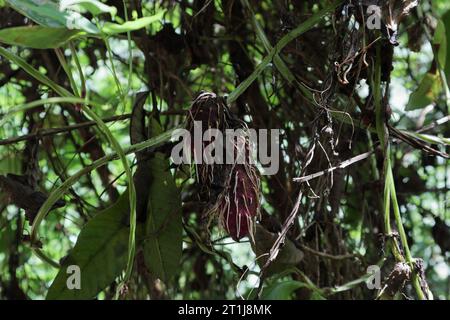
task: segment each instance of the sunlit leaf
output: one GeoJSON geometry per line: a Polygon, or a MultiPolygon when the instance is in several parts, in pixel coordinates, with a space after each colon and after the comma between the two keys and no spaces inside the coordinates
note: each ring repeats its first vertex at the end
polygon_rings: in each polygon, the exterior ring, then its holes
{"type": "Polygon", "coordinates": [[[422,80],[419,85],[417,89],[411,94],[407,105],[405,110],[410,110],[419,109],[424,107],[436,101],[441,90],[441,77],[437,74],[427,73],[422,80]]]}
{"type": "Polygon", "coordinates": [[[117,10],[115,7],[107,5],[99,1],[95,0],[62,0],[60,3],[60,7],[64,9],[79,6],[83,8],[88,11],[94,15],[98,15],[104,13],[108,13],[113,17],[117,14],[117,10]]]}
{"type": "Polygon", "coordinates": [[[64,10],[61,6],[54,2],[37,0],[7,0],[7,3],[13,8],[25,16],[37,23],[43,26],[55,28],[62,28],[83,30],[89,33],[97,34],[99,31],[97,27],[87,19],[77,12],[73,11],[64,10]]]}
{"type": "Polygon", "coordinates": [[[450,146],[450,138],[441,137],[427,134],[411,132],[411,131],[402,130],[402,132],[406,134],[414,137],[425,142],[427,142],[433,144],[439,144],[443,145],[450,146]]]}
{"type": "Polygon", "coordinates": [[[141,29],[146,27],[156,22],[161,21],[164,11],[162,11],[157,14],[149,17],[145,17],[130,21],[120,24],[109,22],[107,22],[103,25],[102,30],[105,33],[111,35],[133,31],[141,29]]]}

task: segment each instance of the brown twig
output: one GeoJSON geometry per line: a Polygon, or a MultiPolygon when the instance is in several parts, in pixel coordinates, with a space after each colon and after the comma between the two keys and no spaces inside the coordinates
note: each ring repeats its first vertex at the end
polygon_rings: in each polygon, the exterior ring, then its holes
{"type": "Polygon", "coordinates": [[[338,255],[334,255],[328,254],[324,252],[317,251],[311,248],[306,246],[307,245],[300,244],[300,247],[304,250],[318,256],[329,259],[336,260],[341,260],[358,257],[358,255],[356,254],[350,254],[338,255]]]}

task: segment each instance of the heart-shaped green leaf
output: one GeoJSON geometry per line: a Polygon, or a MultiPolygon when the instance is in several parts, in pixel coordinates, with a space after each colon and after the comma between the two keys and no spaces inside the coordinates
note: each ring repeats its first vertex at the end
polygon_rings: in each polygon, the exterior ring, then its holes
{"type": "Polygon", "coordinates": [[[438,73],[434,74],[429,72],[424,76],[417,89],[411,94],[407,105],[405,110],[413,110],[422,108],[428,105],[437,100],[438,96],[442,89],[442,82],[440,77],[438,73]]]}
{"type": "Polygon", "coordinates": [[[146,265],[154,276],[164,281],[168,281],[174,275],[178,272],[182,249],[182,232],[181,201],[179,192],[177,188],[173,177],[169,169],[169,162],[163,153],[156,153],[155,157],[149,161],[152,169],[152,180],[149,186],[150,190],[147,211],[147,220],[145,230],[145,237],[143,246],[144,250],[144,256],[146,265]]]}
{"type": "Polygon", "coordinates": [[[127,225],[129,210],[128,194],[126,191],[115,204],[99,213],[85,225],[78,238],[75,246],[68,256],[63,261],[59,272],[48,291],[47,299],[93,299],[100,291],[104,289],[116,279],[126,267],[128,248],[128,242],[129,228],[127,225]],[[81,274],[81,289],[68,289],[67,282],[70,275],[67,273],[68,267],[73,265],[78,266],[81,274]]]}

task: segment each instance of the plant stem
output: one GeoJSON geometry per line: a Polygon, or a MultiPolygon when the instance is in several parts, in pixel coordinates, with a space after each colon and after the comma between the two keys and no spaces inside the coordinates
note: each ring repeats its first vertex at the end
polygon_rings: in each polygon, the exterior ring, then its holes
{"type": "Polygon", "coordinates": [[[381,47],[378,42],[376,49],[376,57],[374,77],[372,82],[373,86],[375,109],[377,134],[383,148],[383,153],[385,158],[384,165],[384,176],[385,180],[384,193],[384,215],[385,231],[388,236],[392,236],[392,232],[390,224],[390,205],[392,200],[395,221],[397,226],[400,238],[405,254],[405,260],[402,256],[398,247],[395,237],[392,237],[392,252],[397,262],[402,262],[406,260],[412,271],[412,283],[419,299],[423,300],[425,297],[420,285],[417,273],[415,270],[413,259],[411,255],[405,231],[403,225],[398,204],[392,170],[390,155],[391,151],[388,139],[389,132],[385,120],[385,116],[382,104],[381,87],[381,47]]]}

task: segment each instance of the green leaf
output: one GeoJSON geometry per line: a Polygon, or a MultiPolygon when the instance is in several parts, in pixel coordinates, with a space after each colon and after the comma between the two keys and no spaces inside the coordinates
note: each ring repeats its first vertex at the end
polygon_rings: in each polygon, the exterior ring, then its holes
{"type": "MultiPolygon", "coordinates": [[[[107,12],[114,16],[117,10],[113,7],[105,5],[98,1],[92,0],[68,0],[61,2],[59,6],[55,3],[49,1],[42,3],[38,0],[6,0],[11,7],[40,25],[53,28],[65,28],[71,30],[82,30],[92,35],[97,35],[101,33],[95,25],[76,11],[70,10],[71,7],[78,5],[89,11],[95,15],[103,12],[107,12]]],[[[102,32],[108,35],[111,35],[133,31],[149,26],[153,23],[161,20],[165,12],[164,9],[153,16],[145,17],[119,24],[110,22],[105,22],[102,28],[102,32]]]]}
{"type": "Polygon", "coordinates": [[[159,152],[149,161],[152,169],[152,180],[149,186],[150,189],[149,200],[147,208],[147,219],[145,229],[145,237],[143,246],[145,263],[152,274],[156,277],[166,282],[179,271],[182,248],[182,232],[181,201],[179,192],[177,188],[173,177],[169,169],[169,162],[165,155],[159,152]]]}
{"type": "Polygon", "coordinates": [[[424,77],[416,90],[411,94],[407,105],[405,110],[413,110],[422,108],[428,105],[437,100],[442,87],[442,81],[438,73],[434,74],[428,72],[424,77]]]}
{"type": "Polygon", "coordinates": [[[446,146],[450,146],[450,138],[441,137],[427,134],[418,133],[404,130],[399,130],[403,133],[411,136],[422,141],[432,144],[440,144],[446,146]]]}
{"type": "Polygon", "coordinates": [[[356,287],[362,283],[365,282],[370,278],[371,274],[369,273],[362,275],[361,277],[344,284],[331,289],[331,293],[333,294],[350,290],[356,287]]]}
{"type": "Polygon", "coordinates": [[[78,12],[60,9],[62,8],[57,3],[49,1],[29,0],[6,0],[11,7],[40,25],[55,28],[62,28],[83,30],[89,33],[98,34],[99,32],[98,28],[92,23],[78,12]]]}
{"type": "MultiPolygon", "coordinates": [[[[446,43],[446,52],[450,53],[450,11],[449,9],[442,17],[442,22],[445,28],[445,32],[446,40],[445,45],[446,43]]],[[[445,74],[448,82],[450,83],[450,55],[446,55],[445,70],[445,74]]]]}
{"type": "Polygon", "coordinates": [[[129,212],[128,192],[124,192],[115,204],[99,213],[84,226],[78,238],[75,246],[70,253],[64,260],[61,266],[60,270],[48,291],[46,299],[90,299],[95,298],[98,293],[112,283],[122,272],[126,266],[128,250],[128,240],[129,228],[127,224],[129,212]],[[81,273],[81,290],[69,290],[66,283],[70,274],[67,274],[67,267],[71,265],[75,265],[79,266],[81,273]]]}
{"type": "Polygon", "coordinates": [[[20,154],[3,150],[2,153],[3,153],[0,159],[0,175],[11,173],[20,175],[22,172],[21,162],[23,161],[23,156],[20,154]]]}
{"type": "Polygon", "coordinates": [[[76,7],[78,6],[88,11],[94,15],[98,15],[104,13],[108,13],[113,17],[117,14],[117,10],[115,7],[107,5],[99,1],[95,0],[62,0],[60,4],[61,8],[65,9],[68,8],[76,7]]]}
{"type": "Polygon", "coordinates": [[[79,30],[71,30],[64,28],[57,28],[38,26],[23,26],[19,27],[8,28],[0,30],[0,42],[11,45],[17,45],[37,49],[48,49],[61,47],[63,45],[68,41],[84,33],[79,30]]]}
{"type": "Polygon", "coordinates": [[[105,34],[111,35],[133,31],[141,29],[150,25],[153,23],[161,20],[165,11],[158,12],[159,13],[149,17],[145,17],[123,23],[124,24],[119,24],[107,22],[103,25],[102,30],[105,34]]]}
{"type": "Polygon", "coordinates": [[[447,54],[447,47],[446,28],[442,20],[438,20],[438,22],[434,35],[432,43],[437,49],[437,59],[441,68],[445,68],[446,64],[447,54]]]}
{"type": "Polygon", "coordinates": [[[267,288],[263,291],[262,300],[291,300],[293,292],[301,288],[308,287],[307,285],[299,281],[289,280],[290,281],[285,281],[273,284],[267,288]]]}
{"type": "MultiPolygon", "coordinates": [[[[12,229],[12,221],[6,221],[6,223],[0,230],[0,253],[4,253],[7,257],[8,255],[9,250],[10,251],[15,239],[15,230],[12,229]]],[[[1,195],[0,197],[0,202],[1,200],[1,195]]]]}
{"type": "Polygon", "coordinates": [[[327,300],[321,293],[317,291],[313,291],[311,294],[310,298],[308,299],[313,300],[327,300]]]}

